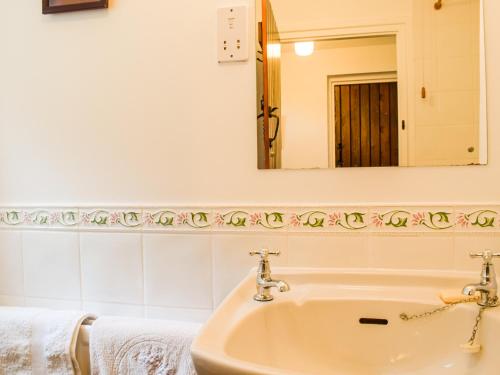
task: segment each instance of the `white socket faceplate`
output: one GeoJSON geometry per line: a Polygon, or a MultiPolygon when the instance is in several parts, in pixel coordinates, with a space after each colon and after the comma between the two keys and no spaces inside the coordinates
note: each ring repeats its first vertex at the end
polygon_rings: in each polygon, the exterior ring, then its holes
{"type": "Polygon", "coordinates": [[[248,42],[248,6],[236,6],[234,7],[226,7],[218,9],[218,59],[219,63],[226,62],[246,61],[249,57],[248,42]]]}

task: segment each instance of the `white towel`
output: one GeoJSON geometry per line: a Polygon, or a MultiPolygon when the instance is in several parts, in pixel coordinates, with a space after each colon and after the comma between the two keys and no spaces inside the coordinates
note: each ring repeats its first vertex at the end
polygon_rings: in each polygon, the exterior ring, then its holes
{"type": "Polygon", "coordinates": [[[181,322],[113,317],[104,317],[99,319],[93,324],[90,337],[91,365],[93,375],[196,375],[195,369],[191,359],[190,348],[192,341],[200,328],[199,324],[181,322]]]}
{"type": "Polygon", "coordinates": [[[82,312],[72,311],[54,311],[46,309],[35,309],[8,307],[0,307],[0,375],[79,375],[80,371],[75,352],[77,338],[81,324],[88,319],[95,319],[94,317],[82,312]]]}

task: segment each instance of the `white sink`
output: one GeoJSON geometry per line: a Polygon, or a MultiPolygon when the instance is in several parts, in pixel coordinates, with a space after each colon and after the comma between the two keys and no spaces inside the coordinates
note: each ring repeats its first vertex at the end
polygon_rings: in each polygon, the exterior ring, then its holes
{"type": "Polygon", "coordinates": [[[479,342],[483,349],[477,354],[465,353],[461,347],[470,337],[478,309],[476,304],[461,305],[428,318],[402,322],[398,315],[403,312],[410,314],[424,312],[442,305],[438,297],[439,291],[445,289],[456,289],[458,294],[466,283],[477,281],[478,277],[470,274],[406,272],[402,274],[387,271],[373,272],[328,270],[274,269],[273,278],[286,280],[291,285],[291,291],[283,294],[273,289],[274,301],[266,303],[254,302],[252,297],[255,292],[255,275],[254,271],[230,294],[207,323],[192,346],[193,359],[199,375],[264,375],[305,374],[309,375],[402,374],[425,374],[496,375],[500,373],[500,308],[486,311],[480,328],[479,342]],[[359,323],[361,318],[378,319],[377,324],[387,321],[387,325],[359,323]]]}

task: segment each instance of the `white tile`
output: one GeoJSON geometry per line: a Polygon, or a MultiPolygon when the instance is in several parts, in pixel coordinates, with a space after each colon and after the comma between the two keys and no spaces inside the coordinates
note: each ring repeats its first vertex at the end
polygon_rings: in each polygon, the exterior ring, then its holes
{"type": "Polygon", "coordinates": [[[23,298],[25,297],[0,295],[0,306],[25,306],[25,299],[23,298]]]}
{"type": "Polygon", "coordinates": [[[367,244],[367,237],[360,235],[303,235],[301,236],[295,235],[288,238],[288,262],[290,267],[347,267],[351,268],[366,267],[369,265],[369,250],[367,244]]]}
{"type": "Polygon", "coordinates": [[[420,235],[422,236],[373,236],[370,240],[370,246],[372,253],[372,266],[378,268],[413,269],[453,269],[453,238],[450,236],[420,235]]]}
{"type": "Polygon", "coordinates": [[[206,322],[213,312],[213,310],[209,309],[191,309],[169,308],[153,306],[146,306],[146,318],[151,319],[175,320],[191,322],[197,322],[202,323],[206,322]]]}
{"type": "Polygon", "coordinates": [[[14,296],[22,296],[24,292],[23,266],[22,253],[22,241],[21,232],[9,231],[0,231],[0,294],[14,296]]]}
{"type": "Polygon", "coordinates": [[[143,304],[143,298],[142,244],[141,243],[141,234],[123,233],[82,233],[80,242],[82,269],[82,289],[83,299],[88,301],[111,302],[130,304],[143,304]]]}
{"type": "Polygon", "coordinates": [[[144,318],[144,305],[135,305],[112,303],[104,303],[88,301],[83,301],[83,311],[93,314],[99,317],[104,315],[111,316],[119,316],[139,318],[144,318]]]}
{"type": "Polygon", "coordinates": [[[24,269],[25,291],[26,296],[33,297],[56,299],[80,299],[80,273],[79,252],[78,233],[38,232],[23,232],[23,253],[24,269]]]}
{"type": "Polygon", "coordinates": [[[31,307],[41,308],[45,308],[57,310],[81,310],[82,306],[81,301],[73,300],[44,299],[40,298],[26,298],[26,306],[31,307]]]}
{"type": "Polygon", "coordinates": [[[214,267],[213,265],[214,293],[214,305],[217,306],[226,296],[249,272],[252,268],[258,266],[258,258],[249,256],[249,251],[263,248],[276,249],[282,252],[281,257],[273,257],[271,260],[271,267],[276,266],[287,266],[287,238],[284,236],[243,235],[221,235],[213,236],[214,267]]]}
{"type": "Polygon", "coordinates": [[[143,237],[144,258],[145,304],[149,305],[175,307],[208,309],[212,309],[212,254],[210,237],[203,235],[170,235],[150,234],[143,237]]]}
{"type": "Polygon", "coordinates": [[[482,252],[485,250],[489,250],[500,253],[500,234],[488,234],[484,235],[474,234],[456,234],[455,239],[455,260],[454,265],[455,269],[463,271],[477,271],[478,275],[481,270],[481,259],[473,259],[468,254],[482,252]]]}

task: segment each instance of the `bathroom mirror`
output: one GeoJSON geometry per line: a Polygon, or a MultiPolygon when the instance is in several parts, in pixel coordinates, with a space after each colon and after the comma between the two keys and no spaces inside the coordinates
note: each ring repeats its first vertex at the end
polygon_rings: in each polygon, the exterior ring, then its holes
{"type": "Polygon", "coordinates": [[[256,38],[257,60],[257,112],[258,168],[263,169],[281,169],[419,166],[483,165],[487,163],[486,94],[483,31],[483,5],[481,0],[257,0],[257,34],[256,38]]]}

